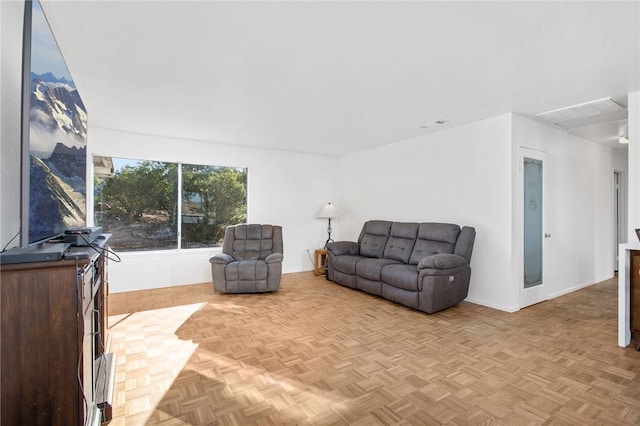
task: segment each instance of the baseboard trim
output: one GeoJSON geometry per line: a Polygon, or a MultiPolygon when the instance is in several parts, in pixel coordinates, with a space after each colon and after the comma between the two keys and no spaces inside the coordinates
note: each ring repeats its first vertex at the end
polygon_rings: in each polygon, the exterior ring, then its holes
{"type": "Polygon", "coordinates": [[[576,285],[576,286],[553,293],[550,293],[547,300],[553,299],[562,296],[576,291],[602,282],[613,278],[615,276],[613,275],[605,278],[602,278],[591,281],[576,285]]]}
{"type": "MultiPolygon", "coordinates": [[[[551,300],[591,286],[613,278],[615,276],[611,274],[611,276],[594,280],[580,284],[567,289],[549,294],[546,300],[551,300]]],[[[514,313],[520,310],[522,308],[518,306],[509,306],[499,305],[492,303],[479,299],[471,298],[467,298],[465,301],[490,308],[502,311],[509,313],[514,313]]]]}
{"type": "Polygon", "coordinates": [[[468,298],[464,301],[468,302],[494,309],[509,313],[513,313],[519,311],[520,309],[519,307],[507,306],[498,305],[481,300],[473,298],[468,298]]]}

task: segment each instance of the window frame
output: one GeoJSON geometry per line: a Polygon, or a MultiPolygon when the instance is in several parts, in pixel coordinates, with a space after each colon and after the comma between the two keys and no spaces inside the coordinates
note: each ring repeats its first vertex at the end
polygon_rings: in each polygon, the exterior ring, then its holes
{"type": "Polygon", "coordinates": [[[183,207],[184,183],[183,166],[190,166],[209,167],[221,169],[232,169],[237,171],[241,171],[244,175],[244,209],[245,223],[249,222],[249,166],[243,166],[215,165],[195,162],[175,161],[171,161],[143,158],[134,158],[129,156],[102,155],[93,153],[93,158],[90,179],[91,177],[92,186],[90,194],[91,217],[94,224],[100,226],[98,222],[95,206],[96,206],[96,190],[95,183],[97,179],[105,179],[109,177],[100,177],[96,176],[96,159],[107,159],[111,160],[111,175],[115,175],[116,171],[113,165],[113,159],[125,160],[140,163],[147,161],[157,163],[173,164],[176,166],[177,176],[176,183],[177,187],[176,204],[176,222],[175,231],[176,245],[170,248],[160,248],[136,250],[128,249],[116,248],[127,255],[132,254],[178,252],[192,252],[196,251],[221,249],[223,240],[216,242],[216,245],[200,247],[183,247],[183,207]]]}

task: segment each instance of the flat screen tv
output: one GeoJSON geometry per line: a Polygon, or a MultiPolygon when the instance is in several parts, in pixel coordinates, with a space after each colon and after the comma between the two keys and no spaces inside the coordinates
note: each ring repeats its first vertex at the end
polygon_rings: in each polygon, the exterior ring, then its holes
{"type": "Polygon", "coordinates": [[[38,0],[26,0],[25,5],[23,45],[21,140],[21,247],[27,247],[50,240],[63,234],[67,228],[86,226],[86,175],[87,113],[46,17],[38,0]]]}

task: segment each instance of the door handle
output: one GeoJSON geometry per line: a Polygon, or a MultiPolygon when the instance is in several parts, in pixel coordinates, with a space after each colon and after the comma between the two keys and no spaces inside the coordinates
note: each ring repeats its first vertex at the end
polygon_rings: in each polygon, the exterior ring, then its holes
{"type": "Polygon", "coordinates": [[[551,234],[549,233],[545,233],[544,236],[544,238],[550,238],[551,236],[551,234]]]}

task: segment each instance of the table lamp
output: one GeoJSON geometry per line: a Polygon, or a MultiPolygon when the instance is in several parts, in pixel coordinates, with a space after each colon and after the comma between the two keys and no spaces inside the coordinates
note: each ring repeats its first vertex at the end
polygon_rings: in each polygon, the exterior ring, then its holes
{"type": "Polygon", "coordinates": [[[322,219],[327,218],[328,220],[328,229],[327,227],[328,234],[328,238],[324,246],[325,250],[327,245],[331,241],[335,241],[331,237],[331,219],[339,216],[336,207],[330,203],[325,204],[317,217],[322,219]]]}

